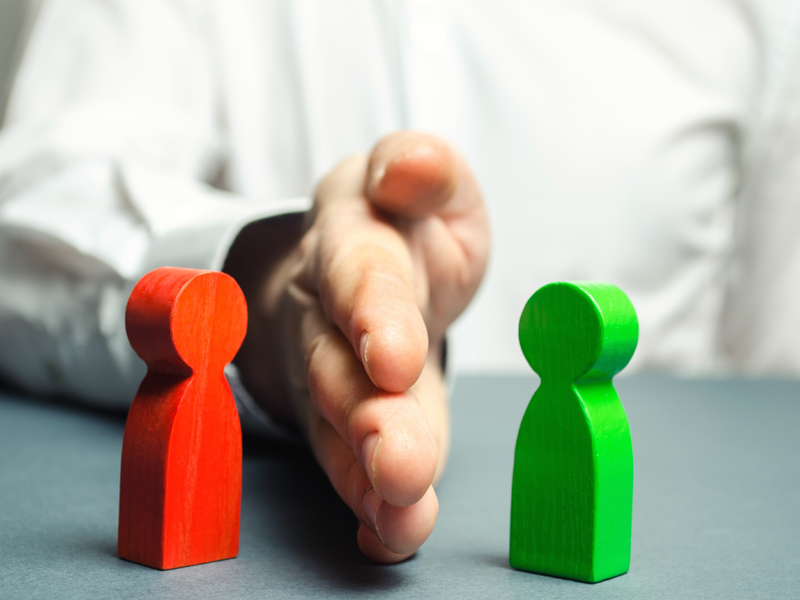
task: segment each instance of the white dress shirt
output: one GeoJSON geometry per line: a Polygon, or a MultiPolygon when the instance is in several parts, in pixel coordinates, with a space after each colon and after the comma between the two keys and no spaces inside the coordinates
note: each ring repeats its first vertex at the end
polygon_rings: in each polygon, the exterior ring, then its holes
{"type": "Polygon", "coordinates": [[[617,284],[631,297],[640,318],[640,343],[632,365],[704,374],[732,369],[800,373],[800,93],[800,4],[795,0],[492,0],[268,0],[51,0],[42,5],[17,75],[0,138],[0,375],[36,393],[62,393],[112,405],[128,405],[144,371],[126,340],[123,317],[126,299],[138,277],[160,264],[220,269],[228,248],[243,224],[275,214],[306,209],[315,182],[348,154],[368,151],[380,136],[398,129],[419,129],[444,137],[466,156],[483,188],[491,220],[494,247],[487,274],[475,301],[449,333],[456,371],[530,371],[518,347],[517,324],[524,302],[549,281],[599,279],[617,284]]]}

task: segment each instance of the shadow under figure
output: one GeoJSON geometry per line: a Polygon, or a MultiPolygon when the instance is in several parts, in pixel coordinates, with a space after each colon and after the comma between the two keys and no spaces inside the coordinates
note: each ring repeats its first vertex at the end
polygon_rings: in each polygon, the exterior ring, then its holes
{"type": "Polygon", "coordinates": [[[625,294],[613,285],[597,282],[546,284],[528,300],[520,318],[519,339],[526,359],[542,380],[525,412],[516,442],[511,510],[510,564],[514,568],[591,583],[623,574],[629,570],[633,487],[633,455],[626,413],[613,386],[611,378],[629,363],[638,341],[638,323],[633,306],[625,294]]]}

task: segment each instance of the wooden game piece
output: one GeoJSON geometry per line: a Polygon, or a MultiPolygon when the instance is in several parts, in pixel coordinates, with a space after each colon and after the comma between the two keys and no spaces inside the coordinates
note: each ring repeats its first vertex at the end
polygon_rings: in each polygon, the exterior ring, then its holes
{"type": "Polygon", "coordinates": [[[612,377],[629,363],[638,341],[638,321],[633,307],[626,295],[613,285],[598,282],[556,283],[544,286],[529,299],[521,315],[519,329],[520,344],[527,361],[542,379],[524,415],[516,443],[512,490],[510,564],[514,568],[587,582],[596,582],[625,573],[629,570],[633,487],[633,457],[629,427],[624,409],[612,384],[612,377]]]}
{"type": "Polygon", "coordinates": [[[159,268],[145,275],[136,285],[126,307],[126,329],[131,345],[147,365],[147,373],[138,390],[127,418],[122,451],[118,552],[121,558],[159,569],[169,569],[235,557],[238,553],[241,494],[241,428],[234,400],[223,371],[244,340],[247,318],[244,296],[234,280],[224,273],[178,268],[159,268]]]}

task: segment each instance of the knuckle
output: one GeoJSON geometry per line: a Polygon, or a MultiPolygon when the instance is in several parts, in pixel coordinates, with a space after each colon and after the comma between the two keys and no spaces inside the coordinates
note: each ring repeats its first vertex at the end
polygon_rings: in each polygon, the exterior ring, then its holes
{"type": "Polygon", "coordinates": [[[307,257],[311,252],[313,248],[317,245],[317,241],[319,237],[319,227],[313,224],[301,238],[298,246],[301,257],[307,257]]]}
{"type": "Polygon", "coordinates": [[[307,416],[308,436],[312,452],[321,466],[325,467],[325,453],[322,449],[324,437],[324,430],[327,425],[327,423],[316,410],[309,410],[307,416]]]}
{"type": "Polygon", "coordinates": [[[362,368],[349,344],[338,330],[330,330],[316,336],[310,343],[306,352],[306,374],[311,403],[334,427],[346,439],[350,439],[353,430],[354,414],[363,398],[369,395],[373,386],[362,372],[362,368]]]}
{"type": "Polygon", "coordinates": [[[329,343],[329,332],[325,332],[317,335],[309,342],[305,352],[305,364],[306,376],[313,396],[321,383],[325,384],[322,380],[323,376],[322,368],[325,362],[321,355],[325,354],[326,347],[329,343]]]}
{"type": "Polygon", "coordinates": [[[357,153],[349,156],[336,165],[322,180],[317,187],[314,200],[315,204],[323,204],[338,195],[358,195],[360,191],[365,176],[368,157],[365,153],[357,153]]]}
{"type": "Polygon", "coordinates": [[[344,480],[344,490],[346,490],[347,498],[343,498],[359,517],[363,517],[361,506],[361,498],[367,490],[370,484],[363,467],[354,456],[345,471],[344,480]]]}

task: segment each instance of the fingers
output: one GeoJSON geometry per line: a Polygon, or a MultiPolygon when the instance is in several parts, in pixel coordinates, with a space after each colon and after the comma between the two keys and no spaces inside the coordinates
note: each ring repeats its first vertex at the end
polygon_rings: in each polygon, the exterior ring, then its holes
{"type": "Polygon", "coordinates": [[[400,392],[407,390],[418,378],[423,368],[428,346],[427,330],[414,293],[413,274],[407,249],[396,231],[382,223],[365,220],[352,225],[345,223],[340,225],[337,231],[330,231],[321,243],[320,254],[321,268],[318,278],[319,294],[322,304],[331,320],[337,324],[361,360],[362,367],[375,385],[387,391],[400,392]]]}
{"type": "Polygon", "coordinates": [[[391,134],[381,139],[371,153],[368,166],[366,194],[375,204],[395,215],[413,218],[423,217],[442,207],[452,198],[459,180],[459,162],[455,154],[445,142],[433,136],[408,131],[391,134]]]}
{"type": "Polygon", "coordinates": [[[423,369],[428,347],[427,327],[420,312],[418,295],[427,293],[424,274],[415,272],[407,244],[395,228],[380,218],[352,185],[353,179],[363,182],[367,158],[361,157],[346,161],[319,185],[313,225],[300,244],[306,258],[295,279],[297,285],[318,296],[327,317],[339,327],[360,359],[364,370],[375,385],[387,391],[403,392],[413,385],[423,369]]]}
{"type": "Polygon", "coordinates": [[[367,532],[358,532],[359,545],[365,553],[379,562],[395,562],[403,560],[418,550],[431,534],[438,514],[438,501],[433,487],[429,487],[422,499],[410,507],[395,507],[383,501],[378,507],[375,518],[376,527],[374,531],[369,527],[367,532]],[[370,542],[379,541],[384,547],[383,551],[379,548],[372,548],[370,542]],[[374,534],[376,540],[371,536],[364,533],[374,534]]]}
{"type": "Polygon", "coordinates": [[[360,550],[373,561],[382,564],[392,564],[403,561],[413,555],[413,553],[403,554],[397,554],[387,549],[376,535],[366,526],[362,524],[359,527],[357,534],[357,540],[360,550]]]}
{"type": "Polygon", "coordinates": [[[445,142],[433,136],[409,131],[386,135],[374,148],[369,159],[365,190],[368,201],[388,213],[409,218],[402,229],[405,239],[411,250],[415,266],[426,275],[427,302],[424,313],[430,339],[435,342],[458,314],[462,312],[476,291],[488,261],[490,238],[487,213],[480,189],[471,170],[463,159],[445,142]]]}
{"type": "MultiPolygon", "coordinates": [[[[307,376],[311,402],[317,413],[332,427],[359,462],[370,485],[378,496],[393,506],[406,507],[418,502],[424,495],[434,479],[438,463],[438,445],[426,414],[412,393],[389,393],[376,388],[366,376],[362,367],[347,341],[339,331],[326,325],[321,314],[308,313],[304,334],[312,338],[307,354],[307,376]]],[[[318,448],[327,451],[327,444],[318,448]]]]}
{"type": "Polygon", "coordinates": [[[373,384],[387,391],[402,392],[414,384],[423,369],[429,341],[436,343],[450,323],[464,308],[479,285],[488,254],[488,226],[480,192],[470,170],[446,143],[432,136],[407,131],[387,136],[378,143],[369,157],[352,157],[341,164],[318,186],[312,225],[303,242],[308,259],[299,282],[319,297],[328,317],[337,324],[351,344],[373,384]]]}
{"type": "Polygon", "coordinates": [[[438,503],[431,484],[438,469],[438,445],[429,420],[437,411],[422,407],[412,393],[388,393],[375,387],[366,375],[350,345],[338,329],[328,322],[321,308],[306,311],[301,327],[301,336],[307,347],[306,363],[309,400],[307,419],[308,437],[314,454],[336,490],[368,530],[359,532],[359,543],[366,555],[379,562],[396,562],[404,559],[417,550],[431,533],[438,513],[438,503]]]}
{"type": "Polygon", "coordinates": [[[319,416],[311,425],[310,436],[312,448],[319,462],[338,494],[353,511],[365,527],[369,528],[369,536],[359,530],[359,545],[366,555],[378,562],[397,562],[410,556],[421,546],[431,533],[438,513],[438,502],[433,489],[430,485],[420,500],[411,506],[403,507],[393,506],[381,498],[370,484],[362,465],[352,450],[328,422],[319,416]]]}

